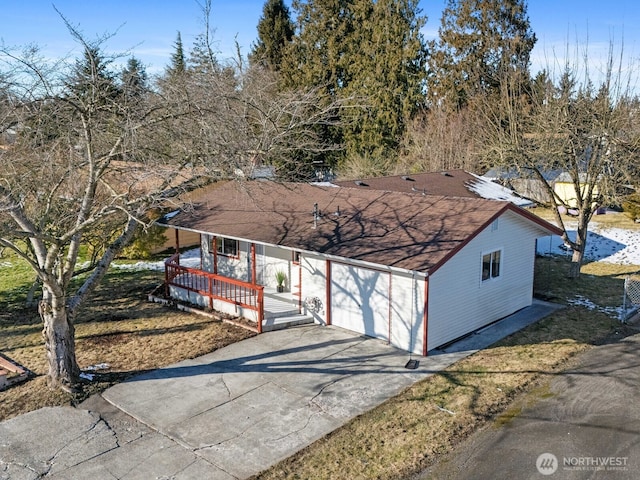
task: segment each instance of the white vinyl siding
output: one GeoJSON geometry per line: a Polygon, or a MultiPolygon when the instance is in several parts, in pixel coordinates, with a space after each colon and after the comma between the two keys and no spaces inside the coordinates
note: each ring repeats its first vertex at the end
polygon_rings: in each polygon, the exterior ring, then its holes
{"type": "MultiPolygon", "coordinates": [[[[396,347],[417,354],[423,354],[424,330],[425,278],[419,273],[404,272],[384,267],[354,265],[347,259],[329,261],[320,254],[302,252],[299,266],[292,267],[292,250],[272,245],[256,246],[256,262],[259,284],[275,286],[275,272],[282,269],[287,272],[288,288],[297,295],[299,287],[302,313],[313,317],[317,323],[326,323],[330,306],[332,324],[386,341],[396,347]],[[309,311],[305,306],[306,299],[315,299],[318,311],[309,311]],[[327,264],[331,269],[331,283],[327,286],[327,264]],[[327,305],[327,292],[332,298],[327,305]]],[[[547,233],[545,229],[514,212],[506,211],[499,220],[489,225],[428,278],[427,350],[431,350],[494,322],[532,303],[535,245],[535,238],[547,233]],[[483,265],[489,263],[493,272],[483,282],[483,265]],[[483,256],[489,254],[488,262],[483,261],[483,256]]],[[[239,259],[218,255],[218,274],[249,282],[251,273],[250,242],[239,241],[239,259]]],[[[201,235],[203,269],[209,271],[213,269],[212,235],[201,235]]]]}
{"type": "Polygon", "coordinates": [[[540,229],[530,222],[511,212],[506,212],[500,219],[499,228],[493,230],[490,225],[429,278],[428,345],[429,350],[437,347],[500,319],[532,303],[535,237],[540,234],[540,229]],[[500,275],[488,281],[482,281],[482,255],[500,250],[500,275]]]}
{"type": "MultiPolygon", "coordinates": [[[[250,260],[250,244],[239,240],[238,245],[238,253],[237,257],[230,257],[225,255],[217,254],[217,260],[218,266],[217,270],[218,274],[246,282],[250,281],[250,270],[249,266],[250,260]]],[[[213,237],[209,235],[202,235],[201,246],[202,266],[203,270],[210,272],[214,272],[213,263],[214,257],[212,241],[213,243],[213,237]]]]}
{"type": "Polygon", "coordinates": [[[256,263],[260,266],[262,271],[256,275],[262,280],[258,282],[267,287],[276,288],[277,284],[276,276],[276,272],[280,271],[284,272],[286,276],[285,285],[285,290],[290,291],[292,285],[298,283],[297,278],[292,279],[291,260],[291,251],[287,249],[271,246],[264,246],[264,255],[260,260],[256,259],[256,263]]]}
{"type": "Polygon", "coordinates": [[[303,313],[313,317],[316,323],[326,324],[326,277],[325,273],[326,265],[326,259],[305,253],[301,257],[300,267],[302,270],[302,286],[301,297],[303,309],[303,313]],[[317,312],[311,312],[306,310],[304,302],[308,299],[318,299],[322,308],[317,312]]]}
{"type": "Polygon", "coordinates": [[[413,278],[408,274],[404,275],[395,272],[391,278],[391,334],[390,343],[396,347],[419,355],[423,354],[424,324],[424,301],[425,281],[423,277],[413,278]]]}

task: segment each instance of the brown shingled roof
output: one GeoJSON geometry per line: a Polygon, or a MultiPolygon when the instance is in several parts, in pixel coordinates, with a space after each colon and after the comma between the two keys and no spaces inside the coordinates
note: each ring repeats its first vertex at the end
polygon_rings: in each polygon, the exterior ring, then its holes
{"type": "Polygon", "coordinates": [[[554,228],[545,222],[509,203],[467,197],[447,198],[443,196],[305,184],[250,181],[242,183],[232,181],[215,185],[206,191],[191,211],[179,213],[166,221],[167,225],[206,233],[343,257],[376,264],[423,272],[433,270],[465,244],[505,210],[512,210],[540,224],[543,229],[554,228]],[[316,203],[321,214],[315,223],[313,212],[316,203]]]}
{"type": "Polygon", "coordinates": [[[481,198],[479,194],[469,189],[467,185],[472,185],[478,181],[476,177],[461,169],[445,171],[421,173],[413,175],[405,175],[378,177],[351,181],[337,181],[332,183],[340,186],[364,189],[422,193],[433,195],[441,195],[451,197],[464,197],[481,198]]]}

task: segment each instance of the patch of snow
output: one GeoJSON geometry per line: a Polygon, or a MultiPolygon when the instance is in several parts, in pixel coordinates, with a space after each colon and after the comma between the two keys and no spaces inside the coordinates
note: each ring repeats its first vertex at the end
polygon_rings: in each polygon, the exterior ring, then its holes
{"type": "MultiPolygon", "coordinates": [[[[154,271],[164,271],[165,265],[165,260],[158,261],[140,261],[133,263],[118,261],[111,264],[110,268],[118,270],[135,271],[143,271],[147,270],[154,271]]],[[[194,268],[200,268],[200,248],[196,248],[180,253],[180,263],[182,266],[194,268]]],[[[89,262],[83,262],[76,265],[78,269],[86,268],[89,266],[89,262]]],[[[0,266],[4,266],[1,263],[0,266]]]]}
{"type": "Polygon", "coordinates": [[[151,270],[155,271],[159,271],[164,270],[164,261],[154,262],[140,261],[135,263],[112,263],[111,268],[119,270],[136,271],[151,270]]]}
{"type": "Polygon", "coordinates": [[[85,379],[89,381],[92,381],[95,375],[82,372],[79,376],[80,378],[85,379]]]}
{"type": "Polygon", "coordinates": [[[163,217],[165,221],[170,219],[174,217],[179,213],[180,213],[180,210],[175,210],[164,215],[163,217]]]}
{"type": "Polygon", "coordinates": [[[322,181],[320,182],[310,182],[311,185],[323,187],[332,187],[339,188],[339,186],[332,183],[328,181],[322,181]]]}
{"type": "Polygon", "coordinates": [[[466,186],[469,190],[474,192],[483,198],[493,200],[508,201],[520,207],[530,207],[534,206],[534,202],[531,201],[518,196],[511,190],[486,178],[471,174],[476,178],[476,182],[471,182],[466,186]]]}
{"type": "MultiPolygon", "coordinates": [[[[165,267],[165,260],[152,262],[148,261],[141,261],[133,263],[113,263],[110,267],[119,270],[140,271],[146,270],[159,271],[163,271],[165,267]]],[[[180,253],[180,265],[193,268],[200,268],[200,248],[196,248],[180,253]]]]}
{"type": "MultiPolygon", "coordinates": [[[[600,227],[596,222],[591,222],[587,236],[587,243],[584,258],[589,261],[601,261],[606,263],[626,265],[640,265],[640,231],[615,228],[600,227]]],[[[571,255],[572,251],[563,241],[559,236],[538,238],[537,252],[542,255],[571,255]]],[[[568,232],[570,240],[575,240],[577,232],[575,229],[578,224],[567,224],[567,228],[574,228],[568,232]]]]}
{"type": "Polygon", "coordinates": [[[107,363],[100,363],[93,365],[89,366],[84,369],[86,371],[90,371],[105,370],[110,368],[110,365],[107,363]]]}
{"type": "Polygon", "coordinates": [[[624,311],[622,307],[604,307],[596,304],[589,299],[580,295],[576,295],[573,299],[569,299],[568,302],[570,305],[581,306],[591,310],[599,311],[607,315],[612,318],[619,319],[623,318],[624,311]]]}

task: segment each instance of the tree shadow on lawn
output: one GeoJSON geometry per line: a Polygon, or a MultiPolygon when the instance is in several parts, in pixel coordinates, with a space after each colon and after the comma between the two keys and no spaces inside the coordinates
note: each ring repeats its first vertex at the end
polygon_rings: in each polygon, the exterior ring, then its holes
{"type": "MultiPolygon", "coordinates": [[[[109,272],[81,308],[76,319],[76,323],[96,321],[92,316],[101,311],[123,311],[106,315],[109,319],[129,319],[127,312],[131,312],[136,306],[147,304],[147,295],[155,289],[163,280],[159,272],[151,271],[127,271],[115,270],[109,272]]],[[[31,283],[23,283],[12,288],[0,291],[0,328],[6,325],[27,325],[41,322],[36,306],[27,306],[26,302],[31,283]]],[[[72,285],[72,291],[79,286],[81,279],[76,279],[72,285]]],[[[40,296],[40,289],[37,289],[35,300],[36,304],[40,296]]],[[[105,319],[105,315],[99,315],[101,319],[105,319]]]]}
{"type": "MultiPolygon", "coordinates": [[[[622,251],[630,245],[625,244],[604,236],[589,229],[587,235],[586,247],[584,255],[586,260],[589,261],[610,257],[622,251]]],[[[552,255],[566,252],[566,256],[571,256],[572,250],[564,245],[564,242],[560,236],[553,235],[540,240],[537,251],[544,255],[552,255]]],[[[577,234],[577,230],[568,230],[567,233],[570,239],[575,241],[577,234]]]]}
{"type": "Polygon", "coordinates": [[[35,305],[30,307],[26,305],[27,294],[29,290],[29,286],[25,285],[9,290],[0,291],[0,328],[5,326],[28,325],[41,321],[35,305]]]}

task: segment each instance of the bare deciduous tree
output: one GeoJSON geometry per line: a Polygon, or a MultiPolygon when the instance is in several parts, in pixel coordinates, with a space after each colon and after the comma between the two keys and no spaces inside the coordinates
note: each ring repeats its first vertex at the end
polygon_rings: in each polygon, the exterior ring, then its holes
{"type": "Polygon", "coordinates": [[[443,108],[436,107],[415,119],[408,128],[404,138],[401,154],[396,167],[397,173],[412,171],[435,171],[461,168],[470,171],[476,171],[480,170],[479,161],[476,129],[479,125],[475,122],[476,118],[468,108],[462,108],[455,111],[450,111],[443,108]]]}
{"type": "Polygon", "coordinates": [[[634,125],[637,112],[634,106],[632,84],[633,70],[622,64],[622,55],[618,58],[612,43],[601,77],[594,78],[589,75],[594,67],[586,51],[576,57],[578,61],[568,61],[555,81],[545,73],[540,74],[531,84],[530,90],[525,91],[515,82],[504,81],[499,95],[484,99],[483,107],[476,110],[483,116],[483,153],[488,165],[519,169],[522,174],[539,180],[546,190],[554,209],[556,221],[564,231],[563,240],[573,251],[570,277],[575,278],[579,276],[585,250],[589,222],[598,206],[619,204],[621,191],[638,168],[638,135],[634,125]],[[547,174],[551,170],[560,171],[571,180],[572,194],[569,201],[558,194],[547,174]],[[572,239],[558,206],[577,210],[577,235],[572,239]]]}
{"type": "Polygon", "coordinates": [[[79,307],[104,275],[113,258],[131,239],[136,230],[148,223],[147,212],[165,201],[164,192],[190,177],[191,171],[181,177],[179,168],[146,150],[139,138],[151,135],[154,126],[179,113],[157,103],[151,93],[139,96],[135,102],[124,96],[114,79],[108,75],[108,63],[97,44],[90,44],[70,25],[70,31],[83,47],[84,57],[73,66],[61,62],[51,68],[31,51],[29,55],[17,55],[5,50],[2,59],[10,82],[3,91],[8,100],[3,103],[3,123],[12,125],[15,138],[0,154],[0,244],[12,250],[30,264],[42,286],[42,296],[39,305],[48,360],[50,385],[72,389],[80,373],[75,357],[74,320],[79,307]],[[75,292],[69,291],[82,246],[97,234],[107,241],[89,276],[75,292]]]}
{"type": "Polygon", "coordinates": [[[293,151],[336,148],[318,143],[314,133],[317,126],[332,123],[331,109],[316,110],[313,92],[276,96],[260,71],[246,74],[241,83],[228,71],[177,74],[156,89],[139,89],[133,94],[109,72],[109,58],[102,53],[102,41],[90,44],[75,28],[65,21],[73,37],[81,44],[84,57],[73,65],[63,61],[53,65],[40,59],[34,49],[23,52],[0,51],[0,130],[12,132],[0,151],[0,247],[11,249],[31,266],[43,288],[39,306],[49,367],[49,385],[69,390],[76,387],[80,370],[75,357],[74,321],[81,306],[105,274],[113,259],[138,231],[151,223],[150,213],[179,202],[180,193],[214,179],[228,176],[251,165],[257,155],[271,161],[293,151]],[[99,237],[100,252],[81,285],[73,290],[71,280],[79,269],[80,251],[99,237]]]}

